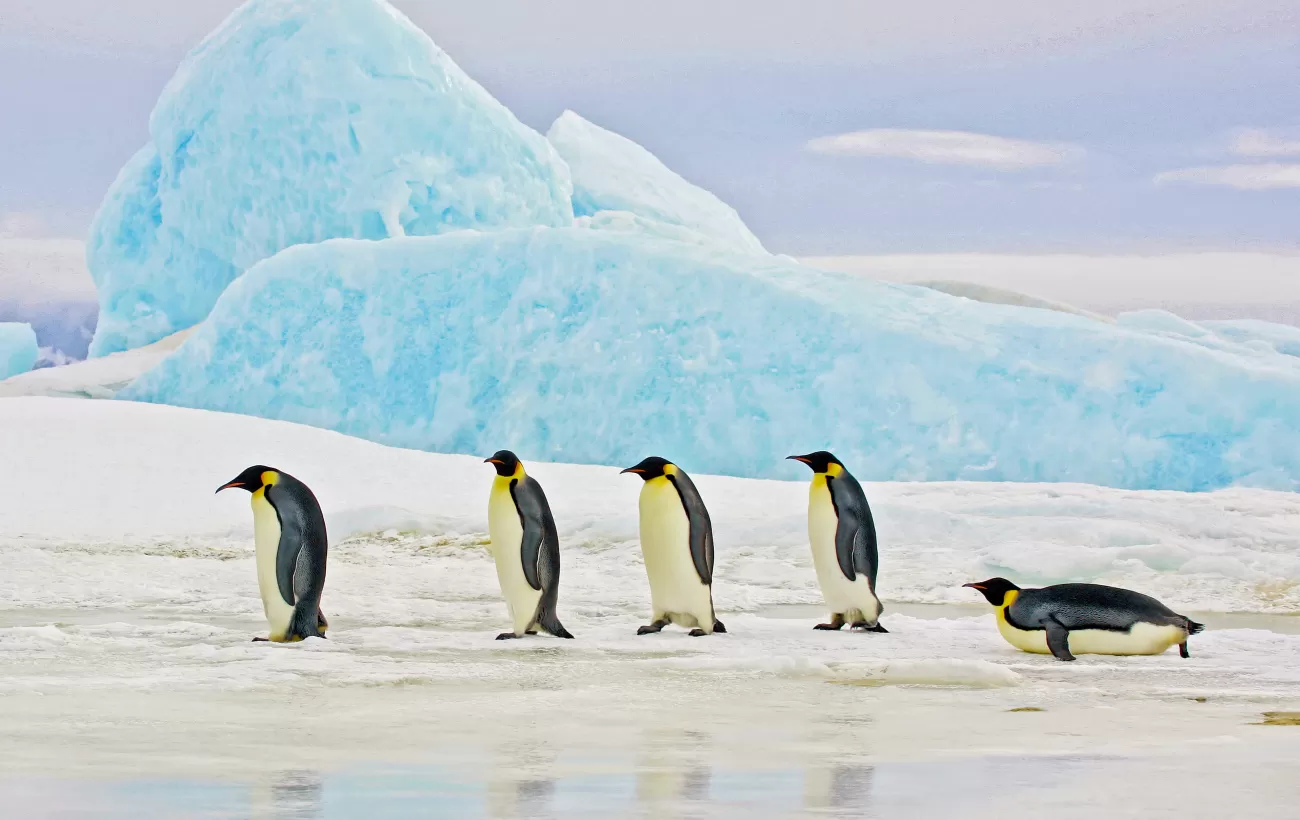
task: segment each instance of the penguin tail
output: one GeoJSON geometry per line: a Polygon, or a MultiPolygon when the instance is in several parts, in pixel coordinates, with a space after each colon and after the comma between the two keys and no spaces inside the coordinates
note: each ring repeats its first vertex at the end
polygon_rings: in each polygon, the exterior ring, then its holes
{"type": "Polygon", "coordinates": [[[295,608],[285,638],[301,640],[310,637],[324,637],[324,631],[328,624],[323,619],[317,606],[307,606],[300,602],[295,608]]]}
{"type": "Polygon", "coordinates": [[[1193,635],[1198,634],[1205,629],[1205,625],[1185,618],[1187,631],[1189,635],[1193,635]]]}
{"type": "Polygon", "coordinates": [[[544,610],[538,613],[537,625],[553,636],[560,638],[572,639],[575,637],[565,629],[554,613],[544,610]]]}

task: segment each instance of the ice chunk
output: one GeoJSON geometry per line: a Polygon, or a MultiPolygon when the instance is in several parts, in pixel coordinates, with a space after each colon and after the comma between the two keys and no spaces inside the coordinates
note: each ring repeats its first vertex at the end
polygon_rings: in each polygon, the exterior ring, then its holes
{"type": "Polygon", "coordinates": [[[1209,333],[1206,329],[1194,322],[1182,318],[1168,311],[1157,309],[1145,309],[1120,313],[1115,320],[1120,324],[1129,327],[1184,336],[1193,339],[1205,337],[1209,333]]]}
{"type": "Polygon", "coordinates": [[[173,334],[149,345],[95,359],[48,367],[15,376],[0,384],[0,398],[23,396],[45,396],[73,398],[107,399],[167,357],[190,333],[192,328],[173,334]]]}
{"type": "Polygon", "coordinates": [[[383,0],[249,0],[188,55],[162,93],[150,120],[151,141],[121,170],[93,223],[87,257],[99,291],[101,314],[90,355],[98,356],[147,344],[202,320],[227,284],[252,264],[290,245],[338,237],[373,239],[405,235],[429,235],[456,229],[569,224],[572,220],[569,172],[547,140],[524,125],[461,70],[427,36],[383,0]]]}
{"type": "Polygon", "coordinates": [[[1012,290],[994,287],[978,283],[956,280],[925,280],[910,283],[960,297],[991,304],[1014,305],[1063,312],[1086,317],[1099,321],[1111,323],[1115,321],[1109,317],[1081,309],[1068,304],[1032,296],[1012,290]]]}
{"type": "Polygon", "coordinates": [[[1122,313],[1117,318],[1118,323],[1125,326],[1188,341],[1209,349],[1253,360],[1257,366],[1261,366],[1300,371],[1300,328],[1253,320],[1191,322],[1164,310],[1148,309],[1122,313]]]}
{"type": "Polygon", "coordinates": [[[38,354],[38,347],[35,333],[30,325],[23,323],[5,322],[0,324],[0,381],[13,376],[30,371],[35,364],[38,354]]]}
{"type": "Polygon", "coordinates": [[[978,303],[929,290],[808,269],[776,257],[743,255],[637,233],[573,228],[452,233],[370,242],[340,240],[289,249],[255,267],[229,287],[206,322],[170,357],[121,393],[121,397],[299,421],[406,447],[480,455],[509,446],[526,459],[627,465],[653,453],[679,460],[687,470],[749,476],[798,476],[786,454],[831,448],[863,479],[1076,481],[1130,488],[1202,489],[1238,484],[1300,489],[1300,374],[1262,367],[1188,342],[1056,312],[978,303]]]}
{"type": "Polygon", "coordinates": [[[573,203],[576,216],[589,216],[602,211],[625,211],[656,221],[683,226],[739,251],[765,253],[761,243],[742,221],[736,211],[713,194],[686,181],[639,144],[593,124],[571,111],[565,111],[552,125],[546,136],[570,167],[574,184],[573,203]]]}
{"type": "Polygon", "coordinates": [[[1258,343],[1280,354],[1293,357],[1300,357],[1300,327],[1257,320],[1242,319],[1238,320],[1212,320],[1199,323],[1222,338],[1245,344],[1258,343]]]}

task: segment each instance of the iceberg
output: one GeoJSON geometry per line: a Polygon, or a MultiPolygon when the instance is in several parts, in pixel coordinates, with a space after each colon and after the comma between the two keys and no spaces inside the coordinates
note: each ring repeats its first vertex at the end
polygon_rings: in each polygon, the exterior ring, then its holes
{"type": "Polygon", "coordinates": [[[0,381],[30,371],[35,364],[39,353],[36,334],[29,324],[3,321],[0,325],[0,381]]]}
{"type": "Polygon", "coordinates": [[[1143,309],[1119,314],[1116,321],[1123,326],[1183,340],[1207,348],[1254,360],[1258,365],[1291,370],[1300,371],[1300,328],[1258,320],[1209,320],[1191,321],[1160,309],[1143,309]]]}
{"type": "MultiPolygon", "coordinates": [[[[758,238],[747,228],[735,210],[712,193],[690,183],[668,168],[648,150],[633,141],[595,125],[571,111],[565,111],[548,130],[547,137],[570,168],[573,181],[573,206],[576,217],[592,217],[604,212],[626,212],[641,218],[687,229],[738,251],[761,254],[766,253],[758,238]]],[[[628,221],[615,219],[617,227],[628,228],[628,221]]],[[[599,220],[588,227],[600,228],[609,226],[599,220]]]]}
{"type": "Polygon", "coordinates": [[[435,234],[458,229],[570,225],[573,220],[569,171],[545,137],[526,127],[466,74],[419,29],[383,0],[249,0],[187,56],[161,94],[149,122],[150,141],[122,169],[94,219],[87,248],[88,265],[99,291],[100,319],[89,354],[99,356],[151,343],[203,320],[226,286],[249,267],[289,246],[339,237],[366,239],[435,234]]]}
{"type": "Polygon", "coordinates": [[[208,318],[181,347],[119,394],[120,398],[241,413],[305,423],[408,448],[482,455],[506,446],[527,459],[624,466],[653,453],[677,460],[690,471],[753,477],[795,477],[785,455],[830,448],[862,479],[1084,482],[1112,487],[1199,490],[1235,485],[1300,490],[1300,372],[1177,337],[1059,312],[973,302],[919,286],[893,285],[803,267],[786,258],[747,254],[646,233],[573,226],[299,245],[258,263],[226,289],[208,318]]]}

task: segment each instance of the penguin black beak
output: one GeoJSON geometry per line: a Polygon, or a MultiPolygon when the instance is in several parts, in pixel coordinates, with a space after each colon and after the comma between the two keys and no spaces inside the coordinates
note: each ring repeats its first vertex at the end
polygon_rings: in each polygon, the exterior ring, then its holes
{"type": "Polygon", "coordinates": [[[502,465],[504,463],[500,460],[492,458],[484,459],[484,463],[489,463],[498,465],[502,465]]]}
{"type": "Polygon", "coordinates": [[[636,467],[630,467],[620,471],[620,474],[631,473],[635,473],[640,474],[644,472],[644,470],[636,467]]]}
{"type": "Polygon", "coordinates": [[[986,587],[980,584],[976,583],[968,583],[961,585],[965,588],[972,588],[981,591],[985,591],[986,587]]]}
{"type": "Polygon", "coordinates": [[[220,493],[222,491],[226,489],[233,488],[240,488],[244,487],[244,483],[237,481],[232,481],[217,488],[216,493],[220,493]]]}
{"type": "Polygon", "coordinates": [[[786,460],[795,460],[806,464],[810,464],[809,460],[802,456],[794,455],[786,457],[786,460]]]}

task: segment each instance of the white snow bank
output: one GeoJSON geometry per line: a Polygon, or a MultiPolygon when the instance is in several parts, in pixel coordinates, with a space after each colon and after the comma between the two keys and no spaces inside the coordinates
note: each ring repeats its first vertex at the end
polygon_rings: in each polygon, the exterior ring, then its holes
{"type": "Polygon", "coordinates": [[[183,342],[193,332],[191,328],[173,334],[159,341],[145,346],[95,359],[27,372],[0,382],[0,397],[31,396],[47,396],[77,398],[108,399],[144,373],[156,366],[183,342]]]}
{"type": "MultiPolygon", "coordinates": [[[[212,496],[216,487],[253,463],[287,470],[312,486],[326,513],[339,568],[362,588],[385,584],[413,591],[430,582],[456,594],[461,604],[421,600],[398,619],[486,617],[497,606],[490,560],[481,548],[486,536],[486,499],[492,475],[481,459],[398,449],[291,423],[144,404],[27,397],[0,399],[0,431],[23,431],[5,439],[6,464],[0,525],[0,602],[42,601],[51,605],[116,605],[137,595],[191,608],[213,605],[202,576],[250,559],[251,518],[246,497],[233,492],[212,496]],[[176,583],[159,587],[147,574],[163,564],[177,566],[176,583]],[[75,567],[57,559],[59,549],[77,549],[75,567]],[[52,576],[39,584],[26,582],[43,568],[52,576]]],[[[1243,489],[1200,494],[1117,490],[1074,484],[867,483],[881,542],[880,590],[885,601],[978,602],[961,584],[999,573],[1028,586],[1065,581],[1096,581],[1134,587],[1186,610],[1300,610],[1300,495],[1243,489]]],[[[695,476],[713,518],[718,549],[716,601],[726,611],[820,602],[806,540],[807,483],[695,476]]],[[[595,619],[642,606],[645,583],[636,541],[638,482],[607,467],[528,463],[546,489],[561,533],[568,607],[595,619]]],[[[387,603],[359,600],[358,606],[385,613],[387,603]]],[[[236,588],[244,566],[227,570],[236,588]]]]}

